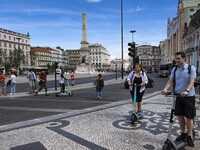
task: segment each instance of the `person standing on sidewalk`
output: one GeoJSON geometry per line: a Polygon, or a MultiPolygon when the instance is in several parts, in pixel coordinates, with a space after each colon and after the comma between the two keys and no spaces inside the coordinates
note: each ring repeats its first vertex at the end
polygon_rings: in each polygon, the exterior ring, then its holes
{"type": "Polygon", "coordinates": [[[65,78],[64,74],[64,70],[62,70],[60,76],[59,82],[61,89],[60,88],[60,93],[65,93],[65,80],[67,80],[67,78],[65,78]]]}
{"type": "Polygon", "coordinates": [[[36,97],[37,96],[39,91],[41,91],[44,87],[45,89],[45,96],[48,96],[47,91],[47,83],[46,85],[47,80],[47,76],[45,72],[46,71],[42,71],[39,76],[39,78],[40,82],[39,80],[40,89],[39,90],[35,92],[36,97]]]}
{"type": "Polygon", "coordinates": [[[6,96],[6,86],[5,82],[6,76],[3,72],[1,69],[0,74],[0,97],[2,94],[6,96]]]}
{"type": "Polygon", "coordinates": [[[178,116],[179,126],[180,126],[181,134],[180,136],[176,138],[176,141],[182,141],[186,140],[188,144],[188,146],[193,147],[194,147],[194,144],[192,139],[193,129],[193,120],[196,115],[195,102],[195,96],[194,83],[196,76],[195,67],[191,65],[191,70],[189,74],[188,66],[189,66],[186,62],[186,54],[183,52],[176,52],[175,56],[177,67],[178,68],[174,67],[171,72],[170,78],[166,84],[162,92],[166,94],[169,87],[170,87],[173,82],[174,86],[174,92],[175,92],[181,95],[177,96],[176,100],[175,109],[175,115],[178,116]],[[185,128],[187,128],[187,132],[186,134],[185,128]]]}
{"type": "Polygon", "coordinates": [[[71,85],[74,86],[75,84],[75,79],[74,72],[72,72],[70,76],[71,81],[71,85]]]}
{"type": "Polygon", "coordinates": [[[36,74],[31,70],[30,69],[27,75],[28,80],[29,78],[29,91],[30,93],[34,93],[34,92],[36,88],[36,74]]]}
{"type": "Polygon", "coordinates": [[[12,71],[11,74],[10,78],[11,82],[10,89],[10,95],[17,93],[16,92],[16,79],[17,75],[16,71],[12,71]]]}
{"type": "Polygon", "coordinates": [[[104,86],[104,80],[102,76],[102,74],[98,74],[96,81],[95,80],[94,84],[96,87],[97,99],[102,99],[102,90],[104,86]]]}
{"type": "Polygon", "coordinates": [[[127,79],[130,91],[131,96],[133,100],[134,90],[135,87],[134,86],[136,83],[136,106],[135,110],[137,114],[141,114],[142,100],[145,90],[145,86],[148,82],[148,80],[147,76],[142,67],[142,65],[138,64],[135,65],[135,70],[134,70],[129,74],[127,79]]]}

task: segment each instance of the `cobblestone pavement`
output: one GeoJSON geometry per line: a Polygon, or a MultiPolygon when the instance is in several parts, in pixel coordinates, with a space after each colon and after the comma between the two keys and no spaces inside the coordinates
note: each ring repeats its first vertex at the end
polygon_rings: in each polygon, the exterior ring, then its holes
{"type": "MultiPolygon", "coordinates": [[[[9,149],[14,150],[30,149],[39,150],[73,150],[71,149],[84,150],[90,149],[99,150],[104,150],[108,149],[113,150],[154,150],[160,150],[167,136],[168,128],[169,116],[172,98],[161,95],[157,92],[145,97],[143,101],[143,113],[144,115],[142,119],[134,125],[131,124],[130,119],[132,112],[132,107],[131,100],[123,101],[96,107],[69,113],[59,115],[46,118],[46,120],[43,118],[35,120],[39,124],[31,125],[31,121],[23,122],[6,126],[0,126],[0,150],[7,150],[9,149]]],[[[196,134],[195,143],[195,150],[200,150],[200,116],[199,118],[200,110],[198,102],[197,104],[197,116],[195,119],[195,130],[196,134]]],[[[177,120],[175,116],[175,120],[173,132],[174,133],[173,137],[178,136],[179,133],[177,120]]],[[[186,147],[184,149],[190,149],[192,148],[186,147]]]]}

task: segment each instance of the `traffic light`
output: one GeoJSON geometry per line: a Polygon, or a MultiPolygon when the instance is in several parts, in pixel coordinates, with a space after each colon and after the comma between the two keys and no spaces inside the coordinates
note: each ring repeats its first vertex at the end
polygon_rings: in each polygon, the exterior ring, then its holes
{"type": "Polygon", "coordinates": [[[130,46],[128,49],[129,53],[128,54],[130,57],[135,58],[135,53],[136,49],[135,46],[135,42],[131,42],[133,43],[128,43],[128,46],[130,46]]]}

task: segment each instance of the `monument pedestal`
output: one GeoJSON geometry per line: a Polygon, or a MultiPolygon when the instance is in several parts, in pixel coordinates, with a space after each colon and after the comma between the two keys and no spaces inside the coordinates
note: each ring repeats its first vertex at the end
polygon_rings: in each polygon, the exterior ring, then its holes
{"type": "Polygon", "coordinates": [[[89,64],[83,63],[81,63],[81,64],[77,66],[77,68],[75,72],[78,73],[92,73],[90,74],[95,73],[95,68],[89,64]]]}

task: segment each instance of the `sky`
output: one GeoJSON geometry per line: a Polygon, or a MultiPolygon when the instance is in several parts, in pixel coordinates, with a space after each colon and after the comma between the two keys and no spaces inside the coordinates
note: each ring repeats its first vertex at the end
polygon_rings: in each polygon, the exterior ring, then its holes
{"type": "MultiPolygon", "coordinates": [[[[55,47],[59,46],[64,49],[79,49],[81,45],[80,44],[82,37],[82,14],[84,11],[87,15],[87,37],[89,44],[98,43],[106,48],[111,56],[111,60],[117,58],[121,58],[122,47],[121,36],[121,0],[0,0],[0,27],[9,30],[25,34],[30,33],[30,42],[31,46],[42,46],[55,47]]],[[[140,45],[145,44],[149,44],[154,46],[158,46],[160,41],[166,40],[167,34],[167,19],[170,18],[176,17],[177,11],[178,0],[123,0],[123,46],[124,58],[128,60],[128,43],[132,41],[132,34],[136,44],[140,45]],[[131,30],[136,30],[134,34],[130,33],[131,30]]]]}

